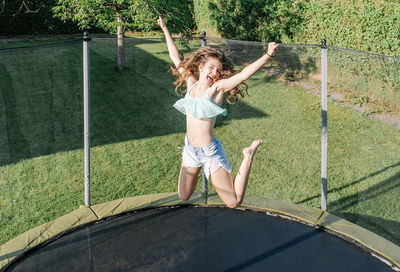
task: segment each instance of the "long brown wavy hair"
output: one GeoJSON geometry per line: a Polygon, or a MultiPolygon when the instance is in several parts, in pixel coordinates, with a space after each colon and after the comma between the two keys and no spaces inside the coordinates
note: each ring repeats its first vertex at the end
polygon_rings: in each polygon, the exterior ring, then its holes
{"type": "MultiPolygon", "coordinates": [[[[177,77],[176,81],[174,83],[176,86],[175,90],[177,94],[182,94],[187,92],[186,79],[192,76],[198,80],[199,80],[199,65],[206,63],[208,57],[213,57],[218,59],[222,64],[222,70],[219,79],[229,78],[237,73],[234,69],[234,66],[231,61],[227,58],[223,52],[218,49],[206,46],[202,47],[194,52],[188,57],[184,58],[182,62],[175,68],[171,66],[171,70],[173,75],[177,77]],[[179,69],[183,67],[183,71],[180,74],[179,69]]],[[[244,87],[244,92],[237,87],[232,89],[227,92],[228,94],[226,100],[228,103],[233,104],[237,102],[239,94],[243,99],[245,91],[247,95],[247,89],[248,87],[246,83],[241,83],[244,87]]]]}

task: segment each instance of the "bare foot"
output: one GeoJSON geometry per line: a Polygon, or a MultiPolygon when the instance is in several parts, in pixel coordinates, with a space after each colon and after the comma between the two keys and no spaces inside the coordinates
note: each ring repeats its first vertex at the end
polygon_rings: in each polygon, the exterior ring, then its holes
{"type": "Polygon", "coordinates": [[[244,157],[251,159],[252,159],[259,145],[260,145],[264,142],[261,140],[254,140],[251,145],[243,149],[243,153],[244,157]]]}

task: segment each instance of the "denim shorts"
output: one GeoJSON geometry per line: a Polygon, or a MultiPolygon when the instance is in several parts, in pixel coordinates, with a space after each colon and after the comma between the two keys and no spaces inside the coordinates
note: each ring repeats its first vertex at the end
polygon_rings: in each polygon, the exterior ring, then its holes
{"type": "Polygon", "coordinates": [[[230,164],[227,159],[224,149],[220,141],[215,137],[213,141],[206,146],[200,147],[196,147],[191,144],[186,135],[185,138],[185,145],[182,152],[183,166],[188,167],[192,167],[196,168],[201,166],[208,180],[210,175],[210,174],[215,172],[222,166],[226,171],[231,172],[232,168],[230,164]]]}

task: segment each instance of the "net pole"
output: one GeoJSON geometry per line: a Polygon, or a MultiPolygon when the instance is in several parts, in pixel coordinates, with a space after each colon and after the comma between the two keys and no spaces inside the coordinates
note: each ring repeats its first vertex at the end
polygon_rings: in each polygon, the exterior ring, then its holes
{"type": "Polygon", "coordinates": [[[201,48],[202,47],[207,46],[206,36],[206,32],[204,31],[202,31],[201,48]]]}
{"type": "Polygon", "coordinates": [[[208,180],[204,171],[204,170],[203,168],[202,175],[202,192],[205,194],[209,193],[208,192],[208,180]]]}
{"type": "Polygon", "coordinates": [[[90,90],[89,57],[89,41],[91,40],[88,36],[88,32],[85,31],[83,41],[83,75],[84,87],[83,85],[84,93],[84,174],[85,178],[84,191],[84,198],[85,206],[91,206],[90,199],[90,113],[90,90]]]}
{"type": "Polygon", "coordinates": [[[327,207],[327,147],[328,143],[327,136],[327,79],[327,50],[326,41],[327,40],[323,39],[321,49],[321,118],[322,122],[321,137],[321,209],[326,211],[327,207]]]}
{"type": "MultiPolygon", "coordinates": [[[[202,174],[202,192],[207,195],[208,193],[208,180],[204,171],[204,167],[203,169],[202,174]]],[[[207,46],[206,36],[206,32],[204,31],[202,31],[201,47],[203,47],[207,46]]]]}

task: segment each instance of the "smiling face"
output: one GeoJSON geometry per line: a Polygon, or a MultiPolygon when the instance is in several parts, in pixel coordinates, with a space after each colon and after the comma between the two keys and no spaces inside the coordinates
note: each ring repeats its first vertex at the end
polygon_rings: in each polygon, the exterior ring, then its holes
{"type": "Polygon", "coordinates": [[[199,70],[200,72],[199,76],[199,80],[206,81],[208,85],[209,86],[210,86],[217,81],[220,77],[223,66],[221,62],[218,58],[214,57],[208,57],[206,62],[203,64],[202,62],[199,66],[199,70]]]}

